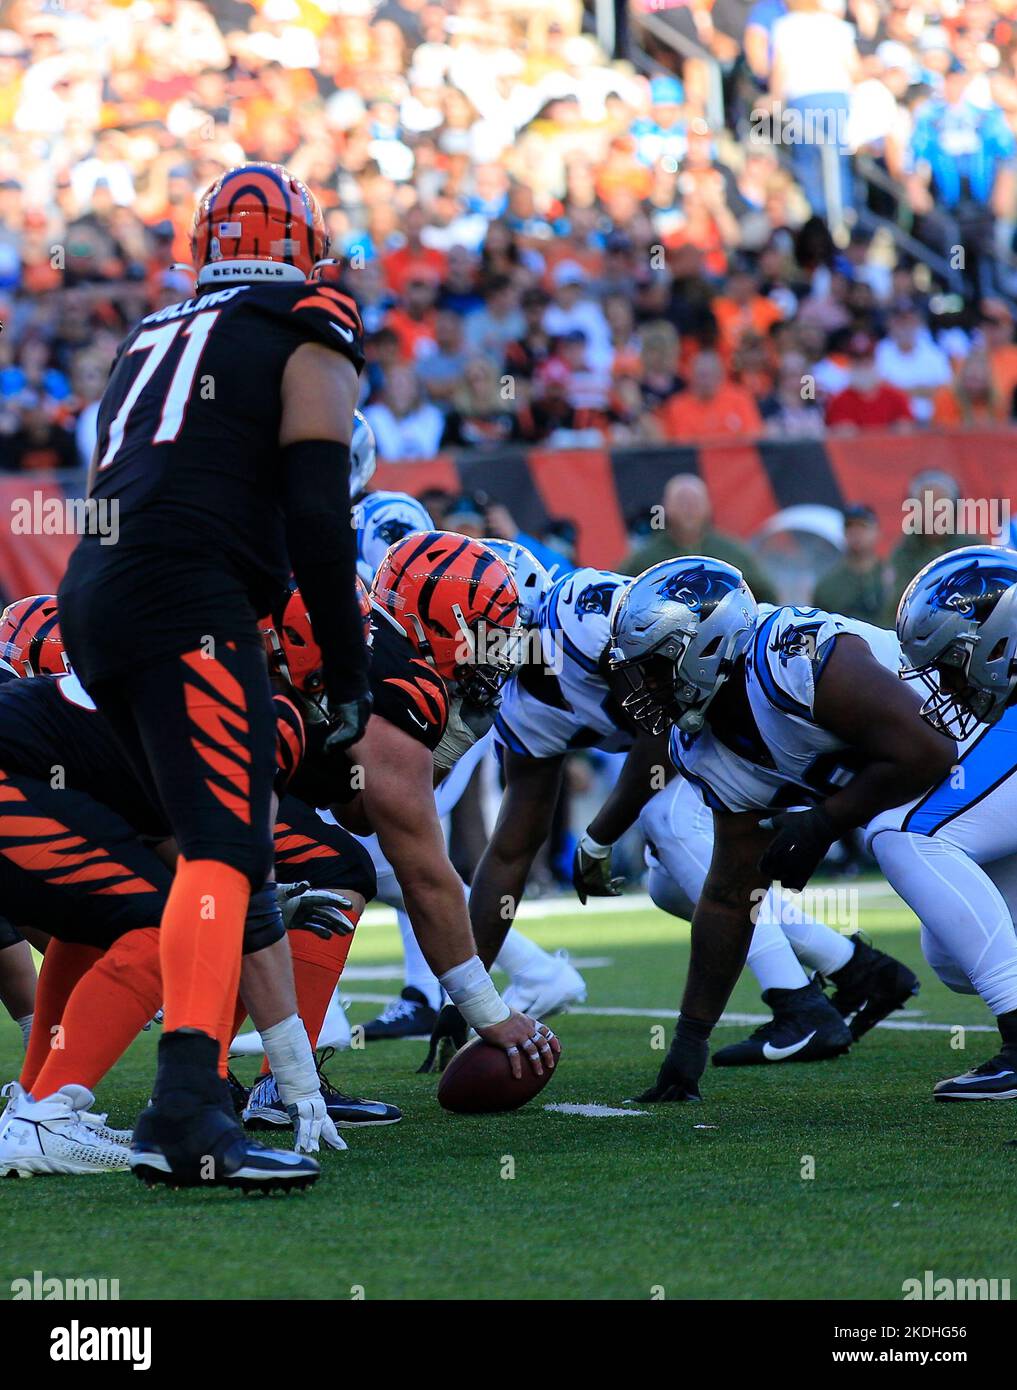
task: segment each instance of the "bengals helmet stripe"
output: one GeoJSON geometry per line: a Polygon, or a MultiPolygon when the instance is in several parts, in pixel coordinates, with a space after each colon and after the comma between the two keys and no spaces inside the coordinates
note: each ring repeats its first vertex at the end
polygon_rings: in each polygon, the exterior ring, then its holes
{"type": "Polygon", "coordinates": [[[58,619],[56,598],[52,595],[36,595],[12,602],[0,615],[0,657],[9,663],[20,677],[48,674],[64,674],[68,669],[58,619]]]}
{"type": "Polygon", "coordinates": [[[276,273],[278,278],[300,280],[308,278],[315,263],[328,253],[329,239],[320,205],[305,184],[280,165],[264,162],[238,166],[226,172],[211,184],[199,200],[192,225],[191,248],[199,286],[220,279],[259,275],[258,263],[273,263],[287,269],[276,273]]]}

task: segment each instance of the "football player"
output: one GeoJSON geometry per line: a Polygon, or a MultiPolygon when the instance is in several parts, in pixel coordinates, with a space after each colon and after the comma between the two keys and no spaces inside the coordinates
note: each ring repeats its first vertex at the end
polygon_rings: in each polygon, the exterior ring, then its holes
{"type": "Polygon", "coordinates": [[[309,274],[329,249],[322,211],[305,185],[280,166],[261,163],[235,167],[217,178],[199,200],[190,237],[197,279],[195,296],[145,316],[122,343],[99,409],[89,496],[119,508],[119,544],[107,547],[95,533],[80,538],[59,591],[61,625],[74,668],[167,811],[180,853],[160,932],[165,1019],[152,1102],[136,1125],[131,1166],[147,1182],[227,1184],[232,1175],[308,1162],[291,1154],[265,1161],[221,1106],[217,1063],[225,1020],[237,987],[246,905],[271,874],[275,715],[257,618],[275,605],[295,572],[321,648],[331,721],[325,748],[334,754],[362,738],[368,717],[367,657],[356,599],[354,534],[349,524],[350,441],[363,353],[360,317],[352,300],[309,274]],[[140,638],[128,652],[119,637],[125,622],[140,638]]]}
{"type": "Polygon", "coordinates": [[[508,1052],[514,1074],[521,1074],[521,1052],[536,1072],[553,1065],[560,1046],[548,1028],[503,1002],[475,950],[461,882],[449,861],[433,788],[476,736],[472,725],[485,726],[506,680],[520,659],[525,632],[518,621],[519,597],[509,569],[482,543],[451,532],[413,533],[391,547],[377,572],[371,592],[375,619],[370,675],[374,714],[362,740],[348,751],[349,777],[340,797],[330,780],[316,786],[299,776],[293,790],[320,806],[329,805],[337,820],[358,835],[376,833],[382,853],[392,868],[415,935],[426,962],[471,1027],[508,1052]]]}
{"type": "MultiPolygon", "coordinates": [[[[619,781],[579,842],[572,875],[579,897],[615,895],[622,887],[611,875],[611,847],[638,818],[651,848],[650,890],[658,907],[685,916],[700,895],[710,857],[712,827],[692,811],[690,792],[678,778],[661,785],[669,770],[664,730],[640,730],[616,694],[608,664],[611,619],[630,581],[609,571],[582,568],[557,580],[543,606],[541,621],[543,663],[524,667],[506,691],[495,720],[495,735],[502,753],[506,790],[493,836],[474,877],[469,908],[483,958],[497,951],[505,926],[504,904],[520,901],[531,864],[548,834],[566,752],[591,745],[612,752],[629,750],[619,781]]],[[[843,1051],[853,1040],[840,1014],[808,977],[801,964],[829,973],[840,986],[846,966],[871,990],[882,956],[801,914],[789,913],[784,899],[768,896],[759,915],[749,961],[776,1016],[765,1032],[733,1047],[723,1062],[811,1060],[843,1051]]]]}
{"type": "Polygon", "coordinates": [[[1017,940],[1010,915],[989,881],[994,865],[975,862],[1017,850],[1007,792],[1001,793],[1007,828],[991,794],[1012,780],[1011,738],[973,732],[963,749],[923,718],[920,702],[901,676],[901,647],[896,634],[811,608],[758,608],[737,569],[700,556],[655,565],[635,581],[612,621],[612,664],[630,685],[624,705],[645,726],[669,725],[671,756],[712,805],[716,841],[707,881],[694,913],[690,968],[671,1050],[644,1101],[697,1099],[711,1032],[735,984],[752,929],[753,905],[775,879],[795,890],[805,886],[830,847],[847,830],[862,826],[892,884],[921,918],[935,921],[934,939],[955,977],[962,972],[994,1011],[1002,1039],[1002,1054],[967,1078],[940,1083],[935,1094],[942,1099],[1016,1093],[1012,1063],[1017,1042],[1017,940]],[[980,913],[994,902],[997,916],[982,921],[980,913]]]}
{"type": "MultiPolygon", "coordinates": [[[[379,898],[395,906],[404,949],[406,980],[402,992],[377,1017],[363,1026],[366,1041],[431,1035],[442,999],[441,986],[423,958],[403,906],[396,877],[373,841],[368,841],[379,879],[379,898]]],[[[585,983],[564,952],[546,952],[513,926],[507,933],[494,964],[511,976],[504,998],[510,1006],[540,1019],[550,1016],[585,998],[585,983]]],[[[520,597],[519,616],[523,627],[532,632],[538,626],[541,604],[551,586],[550,576],[529,551],[517,543],[489,539],[483,543],[503,560],[515,580],[520,597]]],[[[487,751],[493,746],[493,730],[477,721],[476,711],[450,765],[441,767],[444,775],[434,790],[440,819],[450,814],[487,751]]],[[[361,541],[361,553],[373,557],[371,540],[361,541]]],[[[482,723],[486,726],[494,717],[493,705],[482,723]]]]}

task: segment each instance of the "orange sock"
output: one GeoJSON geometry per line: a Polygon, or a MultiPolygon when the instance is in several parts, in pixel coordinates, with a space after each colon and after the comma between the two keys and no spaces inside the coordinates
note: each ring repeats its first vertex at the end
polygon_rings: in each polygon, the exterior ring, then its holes
{"type": "Polygon", "coordinates": [[[34,1083],[54,1049],[64,1047],[64,1036],[59,1030],[66,1003],[78,982],[102,954],[100,949],[84,945],[65,943],[52,938],[47,946],[37,984],[33,1024],[20,1078],[21,1087],[34,1095],[34,1083]]]}
{"type": "MultiPolygon", "coordinates": [[[[344,968],[353,941],[354,933],[343,936],[334,934],[325,940],[308,931],[297,930],[289,932],[289,938],[298,1011],[313,1049],[316,1045],[331,997],[344,968]]],[[[268,1060],[264,1058],[260,1074],[265,1075],[269,1069],[268,1060]]],[[[353,922],[359,918],[349,911],[347,915],[353,922]]]]}
{"type": "Polygon", "coordinates": [[[50,1050],[36,1080],[36,1097],[51,1095],[66,1083],[82,1084],[93,1090],[120,1058],[160,1006],[162,991],[159,963],[159,931],[153,927],[128,932],[113,944],[77,982],[65,1006],[61,1022],[63,1047],[50,1050]]]}
{"type": "Polygon", "coordinates": [[[220,1039],[228,1010],[232,1010],[239,982],[243,929],[251,890],[246,875],[216,860],[188,861],[181,855],[162,917],[160,948],[164,1001],[164,1029],[169,1033],[186,1027],[220,1039]]]}

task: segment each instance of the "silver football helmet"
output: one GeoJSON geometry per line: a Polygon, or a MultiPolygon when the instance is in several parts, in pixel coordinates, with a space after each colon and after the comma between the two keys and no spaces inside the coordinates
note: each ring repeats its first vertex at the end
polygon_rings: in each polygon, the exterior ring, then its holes
{"type": "Polygon", "coordinates": [[[955,740],[968,737],[978,723],[997,723],[1017,687],[1017,551],[995,546],[974,546],[957,549],[931,562],[912,580],[901,599],[895,625],[907,665],[901,678],[918,680],[930,692],[920,711],[930,725],[955,740]]]}
{"type": "Polygon", "coordinates": [[[622,700],[622,708],[645,731],[659,735],[672,723],[685,733],[695,734],[702,728],[708,707],[746,647],[759,613],[756,602],[738,569],[710,557],[686,556],[656,564],[630,583],[616,610],[611,627],[610,668],[627,679],[630,691],[622,700]]]}
{"type": "Polygon", "coordinates": [[[493,537],[482,542],[503,561],[515,579],[520,601],[520,622],[527,627],[537,626],[542,605],[554,582],[550,574],[530,550],[516,542],[493,537]]]}
{"type": "Polygon", "coordinates": [[[374,474],[377,466],[376,443],[372,428],[360,410],[353,410],[353,430],[350,443],[350,480],[349,487],[351,501],[356,502],[363,493],[374,474]]]}

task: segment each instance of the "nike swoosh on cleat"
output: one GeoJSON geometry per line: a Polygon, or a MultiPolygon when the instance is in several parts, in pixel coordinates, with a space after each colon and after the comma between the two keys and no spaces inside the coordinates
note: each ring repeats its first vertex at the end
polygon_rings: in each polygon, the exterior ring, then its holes
{"type": "Polygon", "coordinates": [[[1015,1075],[1012,1071],[1007,1070],[990,1075],[980,1075],[978,1076],[967,1074],[956,1077],[950,1079],[951,1083],[961,1085],[979,1084],[988,1081],[1000,1080],[1004,1077],[1015,1075]]]}
{"type": "Polygon", "coordinates": [[[779,1061],[784,1060],[800,1051],[814,1038],[816,1029],[803,1039],[789,1046],[781,1048],[775,1047],[768,1042],[763,1043],[763,1056],[769,1061],[779,1061]]]}

